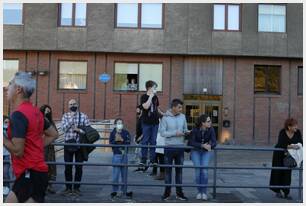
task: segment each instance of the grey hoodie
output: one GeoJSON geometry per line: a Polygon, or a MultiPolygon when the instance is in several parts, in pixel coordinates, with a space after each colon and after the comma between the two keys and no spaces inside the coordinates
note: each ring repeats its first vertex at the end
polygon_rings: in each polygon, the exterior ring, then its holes
{"type": "Polygon", "coordinates": [[[172,114],[171,110],[168,110],[164,116],[162,118],[160,124],[160,132],[161,136],[165,137],[165,145],[171,145],[175,146],[176,145],[181,146],[185,145],[184,140],[184,136],[176,136],[176,131],[185,132],[189,129],[187,129],[187,124],[186,119],[184,114],[179,114],[175,116],[172,114]]]}

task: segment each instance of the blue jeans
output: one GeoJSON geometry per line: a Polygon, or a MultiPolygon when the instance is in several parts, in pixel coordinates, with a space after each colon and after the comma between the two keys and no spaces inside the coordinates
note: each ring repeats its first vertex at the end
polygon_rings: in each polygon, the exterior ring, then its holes
{"type": "MultiPolygon", "coordinates": [[[[10,178],[10,163],[3,163],[3,179],[9,180],[10,178]]],[[[10,156],[9,155],[5,155],[4,157],[3,155],[3,160],[8,160],[8,161],[10,160],[10,156]]],[[[3,186],[9,187],[10,189],[10,183],[6,182],[7,183],[3,183],[3,186]]]]}
{"type": "MultiPolygon", "coordinates": [[[[175,165],[183,165],[184,159],[184,149],[165,148],[164,153],[164,161],[166,165],[172,165],[174,160],[175,165]]],[[[165,183],[167,184],[171,184],[172,182],[172,168],[170,167],[166,167],[165,170],[165,183]]],[[[175,168],[175,180],[176,184],[182,184],[182,168],[177,168],[179,167],[175,168]]],[[[165,191],[165,193],[171,194],[171,186],[166,186],[165,191]]],[[[182,192],[182,188],[183,187],[179,186],[175,188],[177,193],[181,193],[182,192]]]]}
{"type": "MultiPolygon", "coordinates": [[[[212,154],[212,153],[213,152],[192,150],[191,155],[191,159],[193,162],[194,166],[203,166],[208,167],[212,154]]],[[[208,175],[208,169],[199,168],[195,168],[195,180],[196,184],[200,184],[205,185],[205,186],[197,188],[199,193],[203,193],[207,194],[208,175]]]]}
{"type": "MultiPolygon", "coordinates": [[[[142,122],[142,127],[143,135],[142,139],[140,143],[142,145],[148,145],[148,144],[152,145],[156,145],[156,141],[158,130],[158,125],[150,125],[143,123],[142,122]]],[[[141,152],[142,158],[141,162],[145,164],[147,159],[147,156],[148,148],[142,148],[141,152]]],[[[150,148],[150,162],[154,162],[155,156],[155,148],[150,148]]]]}
{"type": "MultiPolygon", "coordinates": [[[[115,183],[119,183],[119,179],[121,175],[121,183],[124,183],[126,179],[127,172],[127,168],[123,166],[113,166],[112,177],[112,182],[115,183]]],[[[118,154],[114,154],[112,159],[112,163],[115,164],[121,164],[128,163],[128,160],[127,155],[118,154]]],[[[113,192],[118,192],[119,188],[119,185],[113,185],[113,192]]],[[[126,191],[126,186],[122,185],[121,187],[121,191],[123,192],[126,191]]]]}

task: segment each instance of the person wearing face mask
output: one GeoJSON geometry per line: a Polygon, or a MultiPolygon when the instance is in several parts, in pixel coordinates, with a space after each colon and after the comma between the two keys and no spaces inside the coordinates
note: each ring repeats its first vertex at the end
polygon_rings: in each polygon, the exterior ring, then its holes
{"type": "MultiPolygon", "coordinates": [[[[115,122],[116,128],[114,128],[110,135],[109,142],[110,144],[119,145],[129,145],[131,140],[129,132],[126,130],[122,128],[124,128],[123,119],[119,118],[115,120],[115,122]]],[[[113,154],[112,163],[115,164],[127,164],[128,162],[128,156],[127,152],[124,147],[112,147],[113,154]]],[[[121,182],[125,182],[126,175],[127,171],[127,168],[122,166],[113,166],[112,177],[112,182],[115,183],[119,183],[119,179],[121,175],[121,182]]],[[[121,191],[119,194],[119,186],[117,185],[113,185],[112,190],[111,197],[112,199],[118,197],[120,197],[126,189],[124,185],[121,186],[121,191]]],[[[127,192],[125,195],[128,197],[132,197],[133,192],[127,192]]]]}
{"type": "MultiPolygon", "coordinates": [[[[156,145],[156,141],[158,129],[160,112],[159,107],[159,101],[157,95],[156,96],[157,90],[157,84],[153,81],[150,80],[146,82],[146,88],[147,92],[141,96],[140,102],[141,100],[142,120],[142,131],[143,135],[142,139],[140,143],[142,145],[156,145]]],[[[139,166],[142,168],[146,168],[148,148],[143,147],[141,150],[141,161],[139,166]]],[[[150,164],[156,164],[155,161],[155,148],[151,148],[149,149],[150,159],[150,164]]]]}
{"type": "MultiPolygon", "coordinates": [[[[79,105],[75,99],[71,99],[68,103],[69,109],[70,111],[64,114],[61,123],[61,127],[64,132],[65,143],[80,143],[80,134],[85,132],[77,127],[81,126],[90,126],[89,120],[87,115],[79,111],[79,105]]],[[[75,162],[83,162],[83,157],[82,152],[80,147],[76,146],[64,146],[64,162],[73,162],[73,159],[75,159],[75,162]]],[[[62,193],[62,195],[70,195],[74,194],[77,195],[81,195],[80,184],[74,184],[72,189],[72,184],[66,184],[66,189],[62,193]]],[[[75,171],[74,182],[80,182],[82,178],[82,165],[75,165],[75,171]]],[[[72,176],[72,165],[65,165],[65,181],[72,181],[73,177],[72,176]]]]}
{"type": "MultiPolygon", "coordinates": [[[[10,179],[10,163],[3,163],[3,179],[10,179]]],[[[7,130],[9,122],[9,117],[5,115],[3,115],[3,137],[6,138],[7,138],[7,130]]],[[[3,148],[3,160],[6,161],[10,161],[10,154],[8,150],[4,147],[3,148]]],[[[3,184],[3,193],[5,196],[8,195],[8,194],[10,190],[10,184],[6,182],[4,183],[3,184]]]]}
{"type": "MultiPolygon", "coordinates": [[[[48,105],[42,105],[40,108],[40,110],[44,116],[56,130],[57,130],[56,126],[52,118],[52,110],[50,106],[48,105]]],[[[45,161],[49,161],[54,162],[56,161],[55,154],[55,150],[54,145],[50,144],[51,145],[46,146],[44,156],[45,154],[45,161]]],[[[48,180],[51,181],[56,181],[56,174],[57,176],[56,169],[56,165],[54,164],[50,164],[52,165],[48,165],[48,180]]],[[[50,182],[48,185],[47,192],[49,192],[51,194],[55,194],[56,192],[52,186],[52,185],[50,182]]]]}

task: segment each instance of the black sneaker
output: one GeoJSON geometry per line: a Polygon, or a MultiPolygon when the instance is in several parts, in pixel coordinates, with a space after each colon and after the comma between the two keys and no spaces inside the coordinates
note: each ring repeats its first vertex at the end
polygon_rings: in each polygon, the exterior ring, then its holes
{"type": "Polygon", "coordinates": [[[72,189],[66,189],[60,193],[61,195],[66,196],[74,194],[72,193],[72,189]]]}
{"type": "Polygon", "coordinates": [[[132,198],[133,194],[133,192],[131,191],[129,192],[128,193],[127,191],[126,196],[132,198]]]}
{"type": "Polygon", "coordinates": [[[111,198],[115,198],[117,196],[117,192],[113,192],[110,194],[111,198]]]}
{"type": "Polygon", "coordinates": [[[183,195],[185,194],[183,193],[177,193],[176,198],[177,199],[184,201],[187,201],[189,199],[183,195]]]}
{"type": "Polygon", "coordinates": [[[170,194],[168,193],[164,193],[161,198],[163,201],[166,201],[170,199],[170,194]]]}
{"type": "Polygon", "coordinates": [[[74,194],[78,196],[82,196],[81,192],[79,188],[75,188],[73,192],[74,194]]]}

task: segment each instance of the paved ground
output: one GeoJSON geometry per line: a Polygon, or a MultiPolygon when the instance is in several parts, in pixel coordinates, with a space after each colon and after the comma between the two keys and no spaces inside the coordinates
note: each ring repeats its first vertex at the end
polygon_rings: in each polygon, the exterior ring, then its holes
{"type": "MultiPolygon", "coordinates": [[[[240,203],[244,202],[251,203],[257,202],[270,203],[292,203],[297,202],[298,196],[298,190],[295,189],[291,190],[292,201],[276,198],[270,189],[236,188],[218,188],[216,199],[211,198],[206,202],[229,203],[240,203]]],[[[217,185],[253,185],[268,186],[270,174],[270,170],[228,170],[222,169],[217,172],[217,185]]],[[[218,151],[218,166],[259,166],[271,166],[272,152],[236,151],[218,151]]],[[[91,185],[81,185],[82,196],[77,197],[75,196],[65,197],[58,194],[48,194],[46,198],[46,202],[54,203],[77,202],[89,202],[93,203],[108,202],[115,202],[110,199],[111,185],[105,185],[97,186],[91,185]]],[[[131,186],[127,189],[134,192],[133,199],[128,199],[122,198],[115,201],[116,202],[161,202],[161,196],[163,192],[163,187],[147,187],[131,186]]],[[[111,183],[111,167],[106,167],[88,166],[83,168],[83,181],[98,183],[106,182],[111,183]]],[[[149,176],[150,170],[145,173],[134,172],[134,168],[129,168],[128,181],[131,183],[137,183],[141,184],[146,183],[154,184],[163,183],[163,181],[154,180],[149,176]]],[[[102,163],[111,162],[112,153],[93,153],[90,158],[89,163],[102,163]]],[[[183,183],[194,183],[194,169],[188,168],[183,170],[183,183]]],[[[201,202],[195,199],[196,192],[196,188],[188,187],[184,188],[185,195],[189,198],[189,202],[201,202]]],[[[64,168],[60,165],[58,168],[58,181],[64,181],[64,168]]],[[[298,186],[298,171],[293,171],[292,176],[292,185],[298,186]]],[[[58,193],[64,189],[64,185],[54,185],[58,193]]],[[[209,184],[212,184],[213,178],[213,171],[209,170],[209,184]]],[[[189,155],[186,155],[185,165],[193,165],[189,159],[189,155]]],[[[64,160],[61,155],[56,161],[61,162],[64,160]]],[[[182,202],[176,201],[174,196],[169,202],[182,202]]],[[[212,188],[209,188],[209,195],[212,196],[212,188]]],[[[174,189],[173,187],[172,192],[174,194],[174,189]]],[[[130,156],[130,160],[134,159],[130,156]]],[[[213,161],[210,162],[212,166],[213,161]]]]}

